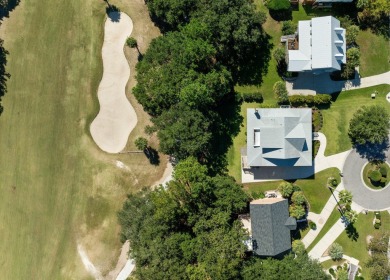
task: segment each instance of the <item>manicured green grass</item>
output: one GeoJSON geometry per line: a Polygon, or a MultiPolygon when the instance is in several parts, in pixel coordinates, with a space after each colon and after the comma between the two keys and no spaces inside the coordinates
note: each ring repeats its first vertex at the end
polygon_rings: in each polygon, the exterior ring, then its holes
{"type": "Polygon", "coordinates": [[[317,236],[307,249],[307,252],[311,252],[309,251],[314,248],[314,247],[322,238],[329,230],[341,217],[341,215],[337,208],[338,207],[335,207],[329,217],[325,224],[318,235],[317,236]]]}
{"type": "Polygon", "coordinates": [[[365,77],[380,74],[385,72],[390,71],[390,42],[382,36],[375,35],[369,30],[361,30],[357,38],[357,43],[359,46],[361,54],[360,63],[360,76],[365,77]]]}
{"type": "Polygon", "coordinates": [[[335,242],[339,243],[343,247],[344,253],[349,256],[357,259],[361,262],[358,263],[363,267],[362,273],[366,280],[368,277],[368,270],[364,268],[364,264],[369,258],[367,250],[367,244],[366,240],[368,235],[372,235],[376,232],[386,231],[390,231],[390,216],[388,212],[381,212],[381,220],[382,224],[379,230],[374,228],[373,224],[373,220],[375,216],[373,212],[369,212],[368,215],[360,214],[357,221],[354,226],[358,235],[355,235],[355,239],[348,237],[348,233],[345,231],[339,236],[335,242]]]}
{"type": "Polygon", "coordinates": [[[295,22],[297,22],[301,20],[309,20],[314,17],[327,16],[332,14],[332,11],[329,9],[312,9],[310,4],[303,6],[300,2],[298,9],[293,10],[292,15],[294,23],[295,22]]]}
{"type": "Polygon", "coordinates": [[[327,137],[327,146],[325,152],[326,156],[345,151],[351,148],[351,143],[348,134],[349,121],[357,110],[359,108],[365,105],[381,105],[390,111],[390,104],[386,99],[386,95],[390,90],[390,85],[381,85],[373,87],[341,92],[337,97],[336,101],[332,103],[331,108],[322,110],[323,118],[323,126],[321,130],[327,137]],[[379,93],[375,99],[371,99],[371,95],[375,90],[379,93]]]}
{"type": "MultiPolygon", "coordinates": [[[[97,88],[102,75],[101,49],[103,37],[103,25],[105,17],[105,1],[48,1],[28,0],[21,3],[2,24],[0,34],[9,53],[7,69],[11,76],[8,85],[8,92],[3,99],[4,112],[0,117],[0,224],[1,234],[0,253],[2,257],[0,268],[2,279],[90,279],[77,253],[77,242],[82,244],[92,262],[105,274],[117,260],[120,246],[116,213],[128,193],[149,184],[160,177],[166,159],[162,159],[161,167],[151,167],[143,155],[108,155],[98,149],[89,135],[89,124],[98,111],[97,88]],[[128,171],[116,167],[115,160],[119,160],[129,167],[128,171]]],[[[130,4],[119,6],[124,12],[148,19],[146,9],[141,13],[130,4]]],[[[144,125],[147,119],[142,113],[138,114],[139,125],[144,125]]],[[[153,24],[145,24],[149,29],[153,30],[153,24]]],[[[143,42],[149,42],[147,35],[143,42]]]]}
{"type": "MultiPolygon", "coordinates": [[[[304,179],[296,180],[295,184],[301,187],[310,205],[310,211],[319,214],[328,200],[331,195],[331,193],[326,186],[328,177],[333,177],[340,181],[339,173],[338,169],[334,168],[330,168],[317,173],[313,179],[304,179]]],[[[264,192],[264,191],[277,189],[277,188],[282,181],[274,181],[258,183],[244,184],[245,188],[250,192],[254,191],[257,192],[264,192]]]]}

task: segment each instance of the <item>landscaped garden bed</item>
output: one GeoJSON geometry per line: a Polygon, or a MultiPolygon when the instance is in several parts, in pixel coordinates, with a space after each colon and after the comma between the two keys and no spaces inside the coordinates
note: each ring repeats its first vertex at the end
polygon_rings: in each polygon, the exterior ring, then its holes
{"type": "Polygon", "coordinates": [[[371,162],[367,164],[366,164],[363,170],[363,179],[366,185],[371,188],[376,189],[381,189],[387,185],[390,181],[390,175],[389,173],[390,169],[387,163],[383,162],[371,162]]]}

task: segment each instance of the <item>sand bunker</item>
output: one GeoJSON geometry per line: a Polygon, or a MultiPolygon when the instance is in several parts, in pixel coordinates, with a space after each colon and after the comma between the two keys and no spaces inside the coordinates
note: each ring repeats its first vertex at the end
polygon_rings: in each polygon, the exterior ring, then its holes
{"type": "Polygon", "coordinates": [[[111,15],[106,19],[104,30],[104,40],[102,49],[103,67],[103,76],[98,89],[98,97],[100,105],[100,110],[98,114],[91,124],[90,129],[92,137],[97,145],[104,151],[111,153],[117,153],[123,150],[126,145],[130,133],[137,123],[137,117],[135,112],[125,94],[125,87],[130,75],[130,69],[123,50],[127,37],[131,34],[133,27],[132,19],[124,13],[119,13],[116,21],[111,20],[111,15]]]}

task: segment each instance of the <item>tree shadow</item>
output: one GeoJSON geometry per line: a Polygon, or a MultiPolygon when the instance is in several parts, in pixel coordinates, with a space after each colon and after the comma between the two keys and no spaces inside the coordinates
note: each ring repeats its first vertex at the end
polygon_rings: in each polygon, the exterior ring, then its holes
{"type": "Polygon", "coordinates": [[[7,2],[6,0],[4,4],[0,4],[0,20],[1,20],[5,17],[9,17],[9,13],[13,10],[14,10],[16,6],[20,3],[20,0],[8,0],[7,2]]]}
{"type": "Polygon", "coordinates": [[[292,20],[292,9],[288,9],[284,10],[269,10],[269,13],[272,18],[277,21],[283,21],[292,20]]]}
{"type": "Polygon", "coordinates": [[[346,231],[348,238],[352,240],[353,241],[357,241],[359,237],[359,234],[353,224],[349,224],[346,228],[346,231]]]}
{"type": "Polygon", "coordinates": [[[160,160],[158,152],[153,148],[149,146],[144,150],[145,157],[146,156],[149,160],[150,164],[154,165],[158,165],[160,164],[160,160]]]}
{"type": "Polygon", "coordinates": [[[264,33],[260,40],[254,45],[252,47],[239,64],[240,65],[235,74],[238,85],[261,85],[263,78],[263,76],[267,74],[269,62],[271,58],[271,51],[273,47],[272,38],[271,36],[264,32],[264,33]]]}
{"type": "Polygon", "coordinates": [[[363,158],[365,158],[370,161],[385,161],[386,157],[386,153],[385,153],[389,148],[389,139],[387,138],[383,143],[377,144],[367,143],[362,145],[356,144],[355,143],[354,147],[359,155],[363,158]]]}
{"type": "Polygon", "coordinates": [[[10,77],[11,77],[9,73],[6,72],[7,56],[9,54],[7,50],[3,47],[3,40],[0,39],[0,115],[2,114],[3,110],[2,103],[1,105],[2,98],[5,94],[7,91],[7,82],[10,77]]]}
{"type": "Polygon", "coordinates": [[[112,22],[119,22],[121,17],[120,9],[117,6],[113,5],[108,5],[106,8],[106,12],[108,17],[109,17],[112,22]]]}

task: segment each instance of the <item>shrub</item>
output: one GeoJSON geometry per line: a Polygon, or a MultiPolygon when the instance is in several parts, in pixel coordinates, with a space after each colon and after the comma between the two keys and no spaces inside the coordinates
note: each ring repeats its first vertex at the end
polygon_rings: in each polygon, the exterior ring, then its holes
{"type": "Polygon", "coordinates": [[[335,272],[333,268],[330,268],[329,271],[330,274],[335,277],[335,275],[336,277],[335,272]]]}
{"type": "Polygon", "coordinates": [[[265,198],[265,196],[263,192],[259,192],[253,191],[251,193],[252,198],[255,199],[260,199],[265,198]]]}
{"type": "Polygon", "coordinates": [[[337,280],[348,280],[348,273],[346,269],[340,269],[342,270],[338,270],[337,276],[337,280]]]}
{"type": "Polygon", "coordinates": [[[370,177],[369,177],[371,181],[375,182],[379,182],[380,181],[382,176],[380,172],[377,170],[373,170],[370,175],[370,177]]]}
{"type": "Polygon", "coordinates": [[[309,223],[309,227],[313,230],[316,230],[317,226],[316,226],[315,222],[314,222],[310,220],[309,219],[308,225],[309,223]]]}
{"type": "Polygon", "coordinates": [[[337,243],[333,243],[330,247],[329,250],[329,254],[333,261],[342,259],[343,255],[343,249],[341,245],[337,243]]]}
{"type": "Polygon", "coordinates": [[[273,89],[275,97],[278,101],[278,103],[285,103],[289,100],[288,96],[288,92],[286,88],[285,82],[281,81],[279,81],[274,84],[273,89]]]}
{"type": "Polygon", "coordinates": [[[273,58],[276,60],[277,64],[281,64],[281,62],[283,62],[285,60],[286,56],[286,51],[284,47],[280,47],[276,48],[273,52],[273,58]]]}
{"type": "Polygon", "coordinates": [[[382,176],[383,177],[387,177],[387,166],[386,168],[385,164],[381,164],[379,170],[382,176]]]}
{"type": "Polygon", "coordinates": [[[335,179],[332,179],[331,183],[333,187],[337,187],[338,183],[337,179],[333,178],[335,179]]]}
{"type": "Polygon", "coordinates": [[[305,246],[301,240],[294,240],[292,243],[292,251],[298,256],[304,255],[306,253],[306,249],[305,246]]]}
{"type": "Polygon", "coordinates": [[[380,183],[385,184],[387,180],[385,177],[383,177],[380,179],[380,183]]]}
{"type": "Polygon", "coordinates": [[[297,24],[290,20],[288,21],[283,21],[282,26],[282,33],[283,35],[287,35],[294,34],[297,30],[297,24]]]}
{"type": "Polygon", "coordinates": [[[347,65],[352,66],[350,67],[355,67],[359,66],[360,62],[360,52],[358,48],[351,48],[347,50],[347,65]]]}
{"type": "Polygon", "coordinates": [[[293,95],[288,97],[290,103],[295,107],[304,106],[304,105],[313,106],[326,105],[330,104],[332,100],[331,95],[325,94],[319,94],[315,95],[306,95],[308,96],[300,95],[293,95]]]}
{"type": "Polygon", "coordinates": [[[287,182],[284,182],[279,185],[278,190],[284,198],[289,198],[293,192],[293,186],[292,184],[287,182]]]}
{"type": "Polygon", "coordinates": [[[358,35],[359,31],[359,27],[355,25],[350,25],[346,30],[346,42],[348,45],[353,44],[356,42],[356,39],[358,35]]]}
{"type": "Polygon", "coordinates": [[[380,228],[380,224],[376,224],[375,222],[374,227],[375,229],[379,229],[380,228]]]}
{"type": "Polygon", "coordinates": [[[290,8],[290,4],[289,0],[269,0],[267,3],[267,7],[271,10],[277,11],[284,10],[288,10],[290,8]]]}
{"type": "Polygon", "coordinates": [[[294,184],[293,185],[293,192],[297,192],[302,190],[301,189],[298,185],[294,184]]]}
{"type": "Polygon", "coordinates": [[[252,92],[250,93],[242,93],[240,94],[242,101],[250,103],[254,102],[261,103],[263,102],[263,97],[261,93],[259,92],[252,92]]]}
{"type": "Polygon", "coordinates": [[[301,205],[296,205],[292,204],[291,206],[290,204],[289,210],[290,216],[295,218],[299,220],[300,219],[301,219],[305,216],[306,212],[304,207],[301,205]]]}
{"type": "Polygon", "coordinates": [[[302,191],[297,191],[292,194],[292,198],[291,199],[294,204],[298,205],[302,205],[306,203],[306,200],[304,195],[302,191]]]}

